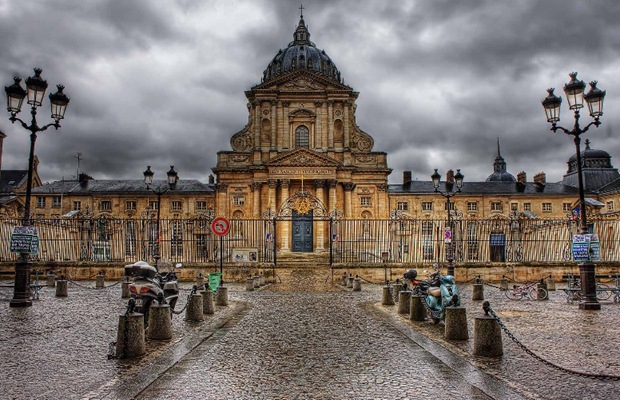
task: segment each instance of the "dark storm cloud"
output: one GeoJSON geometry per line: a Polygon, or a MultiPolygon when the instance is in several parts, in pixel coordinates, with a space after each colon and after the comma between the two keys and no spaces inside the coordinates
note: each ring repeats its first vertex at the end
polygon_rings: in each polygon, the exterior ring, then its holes
{"type": "MultiPolygon", "coordinates": [[[[614,157],[620,153],[620,142],[615,138],[620,111],[617,98],[620,44],[620,6],[614,0],[574,1],[437,1],[309,0],[304,3],[304,17],[316,46],[325,50],[339,68],[346,83],[359,92],[356,123],[375,138],[374,150],[387,152],[393,183],[402,181],[402,170],[412,170],[414,178],[427,180],[434,169],[461,168],[467,179],[482,181],[491,173],[499,136],[502,154],[513,174],[525,169],[530,180],[536,172],[545,171],[549,181],[559,181],[575,148],[567,135],[550,132],[540,102],[548,86],[560,89],[574,69],[582,80],[597,79],[608,94],[602,127],[588,132],[593,147],[607,150],[614,157]]],[[[229,138],[246,124],[248,117],[244,92],[259,82],[269,61],[290,42],[299,18],[298,2],[277,0],[80,1],[76,0],[11,2],[0,0],[0,75],[7,86],[15,74],[30,76],[32,67],[42,67],[51,90],[56,83],[64,83],[71,102],[59,133],[47,131],[38,138],[36,152],[41,161],[40,172],[44,180],[75,176],[78,152],[82,154],[81,169],[97,178],[140,178],[147,164],[161,177],[172,164],[183,178],[207,180],[219,150],[230,150],[229,138]]],[[[2,168],[26,168],[29,135],[19,126],[10,124],[7,113],[0,127],[6,134],[2,168]]],[[[573,119],[564,107],[562,124],[569,126],[573,119]]],[[[39,115],[47,123],[47,107],[39,115]]]]}

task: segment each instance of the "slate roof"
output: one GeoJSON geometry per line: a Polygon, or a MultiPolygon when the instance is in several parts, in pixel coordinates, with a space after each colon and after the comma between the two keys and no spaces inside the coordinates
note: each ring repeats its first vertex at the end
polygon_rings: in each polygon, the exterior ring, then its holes
{"type": "MultiPolygon", "coordinates": [[[[557,195],[578,195],[578,189],[574,187],[565,185],[561,183],[546,183],[542,189],[540,185],[532,182],[525,183],[524,187],[520,191],[520,184],[516,182],[464,182],[462,189],[462,193],[472,195],[538,195],[542,196],[557,195]]],[[[390,194],[433,194],[435,191],[432,181],[412,181],[406,184],[392,184],[388,185],[388,190],[390,194]]],[[[440,189],[445,191],[445,182],[440,182],[440,189]]]]}
{"type": "Polygon", "coordinates": [[[26,181],[28,172],[27,170],[2,170],[0,173],[0,193],[6,194],[12,193],[15,187],[19,187],[22,183],[26,181]]]}
{"type": "MultiPolygon", "coordinates": [[[[87,195],[94,194],[144,194],[142,195],[152,194],[153,192],[147,189],[143,180],[88,180],[85,184],[81,184],[77,181],[74,180],[70,181],[56,181],[44,184],[32,190],[32,194],[36,194],[40,195],[45,194],[87,195]]],[[[175,189],[168,192],[168,195],[181,194],[207,194],[214,193],[215,189],[215,185],[211,184],[205,184],[197,180],[180,180],[177,181],[175,189]]],[[[168,187],[167,180],[154,180],[151,187],[155,189],[168,187]]]]}

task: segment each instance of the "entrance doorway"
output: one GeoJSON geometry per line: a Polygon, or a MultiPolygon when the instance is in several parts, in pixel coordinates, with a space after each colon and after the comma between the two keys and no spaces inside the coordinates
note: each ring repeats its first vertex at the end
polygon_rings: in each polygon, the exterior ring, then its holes
{"type": "Polygon", "coordinates": [[[311,210],[305,214],[300,214],[293,210],[292,217],[292,252],[313,252],[313,211],[311,210]]]}

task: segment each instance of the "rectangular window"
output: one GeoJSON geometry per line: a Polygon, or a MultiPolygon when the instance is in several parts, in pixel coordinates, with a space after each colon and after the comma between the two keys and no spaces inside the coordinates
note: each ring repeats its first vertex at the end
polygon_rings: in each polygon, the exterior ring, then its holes
{"type": "Polygon", "coordinates": [[[135,200],[127,200],[125,203],[125,209],[127,210],[131,210],[135,211],[137,208],[137,204],[135,200]]]}
{"type": "Polygon", "coordinates": [[[37,196],[37,208],[45,208],[46,204],[46,197],[41,196],[37,196]]]}
{"type": "Polygon", "coordinates": [[[52,207],[55,208],[60,208],[61,206],[61,196],[53,196],[52,199],[52,207]]]}
{"type": "Polygon", "coordinates": [[[371,197],[361,197],[360,200],[361,206],[371,206],[371,197]]]}
{"type": "Polygon", "coordinates": [[[233,206],[243,206],[245,203],[245,197],[243,196],[233,196],[233,206]]]}
{"type": "Polygon", "coordinates": [[[614,201],[612,200],[613,201],[608,201],[606,202],[606,206],[608,211],[613,211],[614,209],[614,201]]]}
{"type": "Polygon", "coordinates": [[[79,211],[80,209],[81,211],[81,201],[73,201],[73,210],[79,211]]]}
{"type": "Polygon", "coordinates": [[[523,203],[523,210],[526,211],[531,211],[531,203],[523,203]]]}
{"type": "Polygon", "coordinates": [[[469,202],[468,201],[467,206],[468,211],[477,211],[477,202],[469,202]]]}
{"type": "Polygon", "coordinates": [[[518,211],[518,203],[511,203],[510,206],[511,211],[518,211]]]}
{"type": "Polygon", "coordinates": [[[552,203],[542,203],[542,211],[545,212],[551,212],[552,210],[552,203]]]}
{"type": "Polygon", "coordinates": [[[172,211],[182,211],[182,201],[172,201],[171,206],[172,211]]]}
{"type": "Polygon", "coordinates": [[[158,208],[158,201],[149,201],[149,209],[153,210],[157,210],[158,208]]]}
{"type": "Polygon", "coordinates": [[[407,211],[408,209],[408,202],[397,202],[397,210],[403,211],[407,211]]]}
{"type": "Polygon", "coordinates": [[[103,211],[111,211],[112,209],[112,202],[108,200],[102,200],[100,203],[100,210],[103,211]]]}
{"type": "Polygon", "coordinates": [[[572,211],[572,203],[563,203],[562,207],[563,211],[567,212],[572,211]]]}
{"type": "Polygon", "coordinates": [[[196,204],[196,210],[199,211],[206,211],[207,209],[207,202],[205,201],[197,201],[196,204]]]}
{"type": "Polygon", "coordinates": [[[491,202],[491,211],[494,212],[501,212],[502,210],[502,203],[498,201],[495,201],[491,202]]]}
{"type": "Polygon", "coordinates": [[[433,203],[431,202],[422,202],[422,211],[431,211],[433,210],[433,206],[432,208],[433,203]]]}
{"type": "Polygon", "coordinates": [[[444,203],[444,210],[447,210],[448,208],[448,203],[450,206],[450,210],[454,210],[455,208],[455,203],[451,201],[449,203],[447,202],[444,203]]]}

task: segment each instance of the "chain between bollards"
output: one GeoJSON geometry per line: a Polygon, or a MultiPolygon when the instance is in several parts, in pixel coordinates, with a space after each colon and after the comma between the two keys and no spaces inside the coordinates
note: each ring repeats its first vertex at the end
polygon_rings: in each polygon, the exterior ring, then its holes
{"type": "Polygon", "coordinates": [[[122,356],[118,356],[115,352],[117,342],[115,340],[109,344],[109,348],[108,359],[122,359],[127,358],[128,341],[129,319],[129,314],[133,313],[136,303],[135,299],[131,298],[128,302],[125,315],[124,314],[125,322],[124,327],[123,348],[123,352],[122,356]]]}
{"type": "Polygon", "coordinates": [[[172,313],[176,315],[178,315],[184,312],[190,302],[191,296],[197,293],[197,287],[198,286],[194,285],[190,293],[187,297],[187,299],[186,303],[182,309],[178,311],[172,310],[172,313]]]}
{"type": "Polygon", "coordinates": [[[485,301],[483,304],[483,309],[486,315],[491,315],[497,322],[506,335],[524,351],[529,355],[546,365],[563,372],[592,379],[607,380],[620,380],[620,375],[600,374],[596,374],[578,371],[560,366],[549,361],[540,356],[525,346],[505,325],[501,319],[492,309],[489,302],[485,301]]]}

